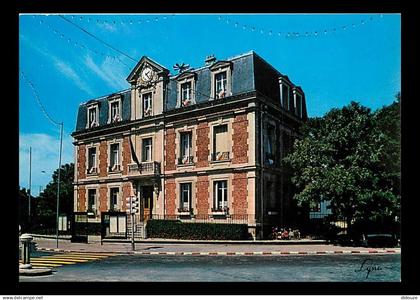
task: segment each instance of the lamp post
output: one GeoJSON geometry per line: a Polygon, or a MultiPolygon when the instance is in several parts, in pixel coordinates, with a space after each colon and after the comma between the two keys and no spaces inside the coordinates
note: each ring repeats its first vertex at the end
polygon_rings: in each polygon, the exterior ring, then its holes
{"type": "Polygon", "coordinates": [[[28,210],[28,221],[30,224],[31,218],[31,148],[30,146],[29,153],[29,193],[28,210]]]}
{"type": "Polygon", "coordinates": [[[62,145],[63,127],[63,123],[60,123],[60,145],[59,158],[58,173],[57,190],[57,194],[56,213],[56,246],[58,249],[58,240],[59,222],[59,207],[60,187],[60,183],[61,165],[61,161],[62,145]]]}

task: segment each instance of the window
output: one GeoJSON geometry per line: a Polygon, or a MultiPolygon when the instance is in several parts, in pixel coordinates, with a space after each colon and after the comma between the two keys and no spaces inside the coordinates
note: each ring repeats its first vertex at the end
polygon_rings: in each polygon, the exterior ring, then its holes
{"type": "Polygon", "coordinates": [[[283,107],[288,110],[289,108],[289,88],[286,84],[282,84],[282,97],[283,107]]]}
{"type": "Polygon", "coordinates": [[[88,148],[88,166],[87,173],[89,174],[93,174],[97,172],[96,163],[96,147],[90,147],[92,148],[88,148]]]}
{"type": "Polygon", "coordinates": [[[192,99],[192,95],[191,82],[188,82],[181,84],[181,106],[188,106],[190,103],[192,99]]]}
{"type": "Polygon", "coordinates": [[[190,132],[183,132],[181,133],[180,134],[180,155],[179,164],[193,163],[192,150],[192,133],[190,132]]]}
{"type": "Polygon", "coordinates": [[[189,212],[191,207],[191,196],[192,184],[190,183],[181,183],[180,186],[180,199],[179,212],[189,212]]]}
{"type": "Polygon", "coordinates": [[[221,160],[225,160],[229,159],[229,152],[228,129],[227,125],[220,125],[214,127],[213,136],[213,151],[212,160],[215,161],[221,160]]]}
{"type": "Polygon", "coordinates": [[[217,73],[215,76],[215,97],[216,99],[225,97],[226,96],[227,86],[227,75],[226,70],[225,72],[217,73]]]}
{"type": "Polygon", "coordinates": [[[98,125],[97,118],[97,107],[92,107],[88,109],[88,128],[90,128],[94,127],[98,125]]]}
{"type": "Polygon", "coordinates": [[[152,112],[152,93],[147,93],[142,95],[142,101],[143,113],[143,117],[150,116],[151,116],[152,112]]]}
{"type": "Polygon", "coordinates": [[[152,140],[151,138],[147,138],[142,140],[142,161],[144,162],[153,160],[152,159],[152,140]]]}
{"type": "Polygon", "coordinates": [[[300,117],[302,117],[302,96],[300,94],[296,94],[296,114],[300,117]]]}
{"type": "Polygon", "coordinates": [[[119,101],[113,101],[115,102],[111,102],[110,106],[111,116],[111,122],[116,122],[120,121],[120,108],[119,101]]]}
{"type": "Polygon", "coordinates": [[[89,189],[88,192],[88,212],[91,212],[95,214],[95,216],[97,212],[96,209],[96,189],[89,189]]]}
{"type": "Polygon", "coordinates": [[[119,171],[119,144],[117,143],[115,144],[111,144],[110,147],[110,171],[119,171]]]}
{"type": "Polygon", "coordinates": [[[228,212],[228,203],[227,184],[227,180],[223,180],[221,181],[214,181],[214,207],[213,211],[221,211],[228,212]]]}
{"type": "Polygon", "coordinates": [[[110,188],[110,210],[118,210],[119,191],[119,188],[117,187],[115,188],[110,188]]]}
{"type": "Polygon", "coordinates": [[[266,147],[265,151],[266,157],[266,161],[269,165],[273,165],[274,164],[275,152],[275,142],[274,144],[275,138],[275,128],[273,125],[269,124],[267,124],[266,137],[266,147]]]}

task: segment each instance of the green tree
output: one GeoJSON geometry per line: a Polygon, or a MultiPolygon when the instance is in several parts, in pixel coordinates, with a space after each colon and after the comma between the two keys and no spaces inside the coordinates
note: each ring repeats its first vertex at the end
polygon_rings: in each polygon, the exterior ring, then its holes
{"type": "MultiPolygon", "coordinates": [[[[300,205],[315,206],[320,200],[331,200],[330,207],[335,218],[345,218],[349,229],[351,228],[352,220],[372,220],[378,217],[393,217],[399,212],[399,195],[394,186],[395,182],[391,179],[390,155],[395,155],[389,153],[392,139],[383,127],[392,121],[385,121],[380,112],[374,114],[367,108],[355,102],[351,102],[348,106],[338,109],[333,109],[321,118],[310,119],[302,128],[302,138],[295,141],[293,152],[286,157],[284,161],[292,170],[293,174],[292,179],[297,191],[294,197],[300,205]]],[[[397,149],[399,144],[393,144],[397,149]]]]}
{"type": "MultiPolygon", "coordinates": [[[[60,179],[60,193],[59,214],[64,213],[68,215],[73,212],[73,194],[74,168],[74,164],[70,163],[61,166],[60,179]]],[[[38,198],[37,205],[37,212],[38,216],[43,217],[54,217],[55,219],[56,213],[57,192],[58,174],[58,169],[54,171],[52,176],[52,180],[40,194],[38,198]]]]}

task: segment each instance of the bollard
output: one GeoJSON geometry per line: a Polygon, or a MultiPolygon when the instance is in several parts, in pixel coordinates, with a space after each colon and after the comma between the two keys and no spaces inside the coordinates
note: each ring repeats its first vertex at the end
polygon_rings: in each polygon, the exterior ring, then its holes
{"type": "Polygon", "coordinates": [[[20,266],[20,268],[30,269],[32,266],[30,262],[30,258],[31,246],[33,238],[30,234],[22,234],[20,237],[20,239],[22,243],[22,255],[23,265],[20,266]]]}

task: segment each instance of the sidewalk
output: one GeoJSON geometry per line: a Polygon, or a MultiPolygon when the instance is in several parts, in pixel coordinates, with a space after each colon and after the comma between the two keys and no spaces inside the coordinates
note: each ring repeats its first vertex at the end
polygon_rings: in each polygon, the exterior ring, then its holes
{"type": "Polygon", "coordinates": [[[231,241],[201,241],[198,243],[190,241],[156,240],[147,240],[135,244],[134,252],[130,243],[104,243],[101,245],[99,241],[89,242],[88,244],[80,243],[72,243],[66,240],[59,240],[58,249],[56,246],[56,240],[35,237],[34,240],[38,245],[38,250],[51,251],[99,253],[139,254],[146,255],[299,255],[352,254],[376,254],[397,253],[401,252],[400,248],[380,248],[348,247],[338,246],[327,244],[319,244],[307,243],[301,244],[279,243],[252,243],[236,241],[233,243],[228,243],[231,241]]]}

